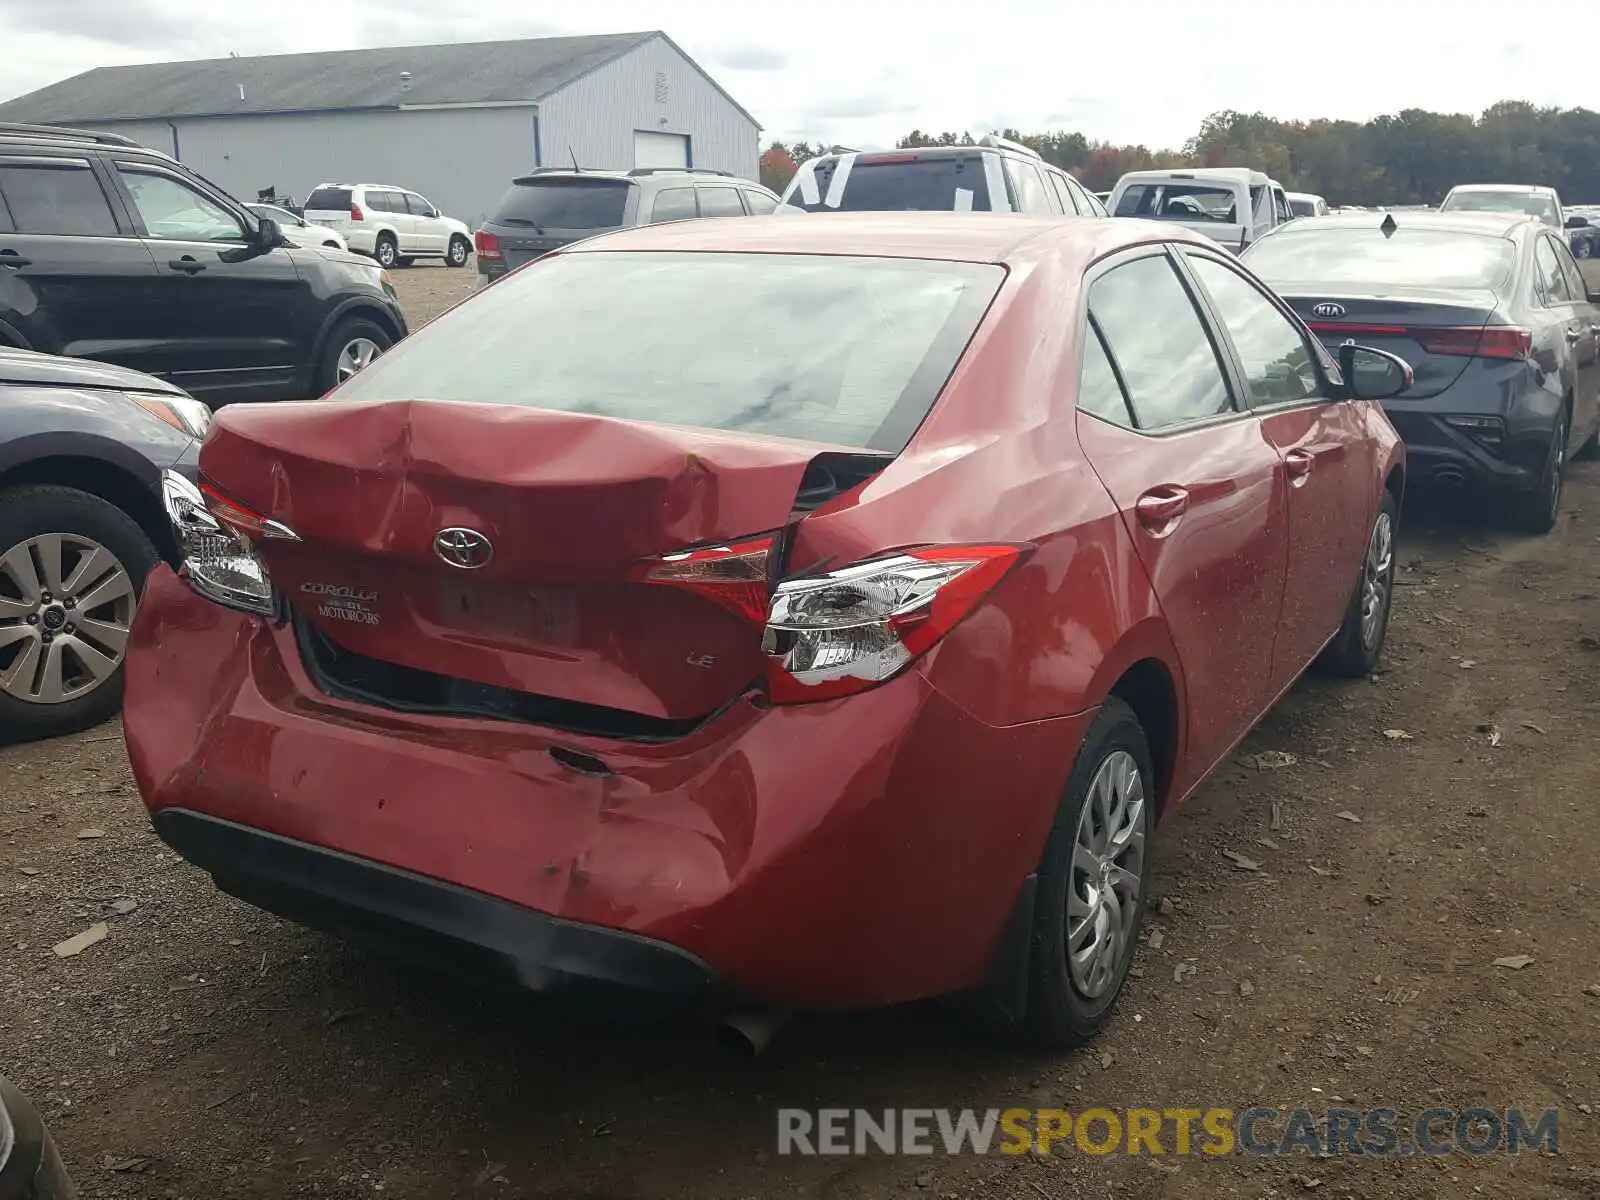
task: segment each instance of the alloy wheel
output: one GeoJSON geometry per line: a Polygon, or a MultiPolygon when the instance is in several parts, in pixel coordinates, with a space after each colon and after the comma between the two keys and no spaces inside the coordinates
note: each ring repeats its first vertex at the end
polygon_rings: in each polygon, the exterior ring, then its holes
{"type": "Polygon", "coordinates": [[[82,698],[109,680],[121,665],[137,603],[137,589],[124,563],[98,542],[78,534],[50,533],[36,536],[0,554],[0,692],[28,704],[57,704],[82,698]]]}
{"type": "Polygon", "coordinates": [[[1369,651],[1373,649],[1381,633],[1390,595],[1393,554],[1393,523],[1389,512],[1380,512],[1371,535],[1363,569],[1361,612],[1361,634],[1364,647],[1369,651]]]}
{"type": "Polygon", "coordinates": [[[336,382],[342,383],[367,366],[381,354],[381,348],[371,339],[364,337],[357,337],[348,342],[341,350],[336,363],[336,382]]]}
{"type": "Polygon", "coordinates": [[[1127,751],[1115,750],[1102,761],[1093,778],[1082,809],[1075,838],[1067,901],[1066,946],[1067,963],[1072,985],[1085,999],[1096,1000],[1114,987],[1133,946],[1145,866],[1145,783],[1136,761],[1127,751]]]}
{"type": "Polygon", "coordinates": [[[1549,506],[1549,513],[1552,524],[1559,519],[1563,482],[1564,453],[1567,435],[1567,426],[1564,416],[1558,423],[1551,452],[1551,460],[1548,470],[1547,499],[1549,506]]]}
{"type": "Polygon", "coordinates": [[[380,265],[386,269],[394,267],[397,260],[397,251],[393,243],[386,239],[378,242],[376,249],[375,256],[380,265]]]}
{"type": "Polygon", "coordinates": [[[468,255],[468,249],[465,243],[457,239],[451,242],[449,249],[449,259],[452,264],[458,266],[462,265],[466,262],[468,255]]]}

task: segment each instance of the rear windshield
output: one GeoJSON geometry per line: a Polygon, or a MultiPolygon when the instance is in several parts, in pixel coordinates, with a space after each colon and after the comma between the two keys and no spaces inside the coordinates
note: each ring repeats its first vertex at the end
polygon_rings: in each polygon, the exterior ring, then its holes
{"type": "Polygon", "coordinates": [[[509,276],[410,337],[342,386],[334,398],[355,401],[422,399],[521,405],[597,416],[791,438],[893,453],[900,451],[931,408],[1005,276],[999,265],[833,256],[714,253],[593,252],[559,255],[509,276]]]}
{"type": "Polygon", "coordinates": [[[1117,201],[1115,216],[1193,222],[1241,223],[1237,211],[1235,192],[1229,188],[1192,184],[1156,183],[1138,183],[1130,185],[1117,201]]]}
{"type": "Polygon", "coordinates": [[[1549,224],[1558,224],[1556,207],[1552,198],[1544,195],[1530,194],[1525,191],[1470,191],[1451,194],[1440,206],[1441,212],[1481,212],[1519,214],[1536,217],[1549,224]]]}
{"type": "Polygon", "coordinates": [[[1316,205],[1315,201],[1308,199],[1289,198],[1289,203],[1292,213],[1298,217],[1316,216],[1316,205]]]}
{"type": "Polygon", "coordinates": [[[332,211],[337,210],[346,211],[351,208],[353,201],[352,189],[346,188],[325,187],[314,190],[305,202],[304,208],[310,210],[332,211]]]}
{"type": "Polygon", "coordinates": [[[982,154],[969,155],[860,157],[849,156],[820,161],[811,171],[803,170],[785,202],[812,212],[837,211],[990,211],[991,207],[982,154]]]}
{"type": "Polygon", "coordinates": [[[1341,223],[1316,229],[1297,229],[1294,225],[1261,240],[1244,253],[1243,262],[1269,282],[1295,283],[1426,284],[1444,287],[1495,288],[1508,277],[1514,263],[1515,246],[1509,239],[1476,233],[1425,229],[1398,229],[1392,237],[1385,237],[1379,225],[1341,223]]]}
{"type": "Polygon", "coordinates": [[[587,230],[616,228],[622,224],[631,183],[623,180],[603,179],[557,178],[516,183],[502,198],[493,221],[499,224],[524,225],[540,229],[587,230]]]}

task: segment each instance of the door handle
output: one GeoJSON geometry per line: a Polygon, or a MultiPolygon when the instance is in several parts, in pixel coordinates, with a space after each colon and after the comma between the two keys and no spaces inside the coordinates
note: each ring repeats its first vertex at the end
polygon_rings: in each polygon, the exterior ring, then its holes
{"type": "Polygon", "coordinates": [[[187,274],[193,275],[206,270],[206,265],[197,260],[192,256],[186,255],[170,261],[168,265],[172,269],[187,274]]]}
{"type": "Polygon", "coordinates": [[[1150,532],[1158,536],[1164,536],[1187,510],[1189,502],[1189,494],[1185,488],[1167,485],[1152,489],[1143,494],[1136,503],[1135,510],[1139,522],[1150,532]]]}
{"type": "Polygon", "coordinates": [[[32,259],[19,255],[15,250],[0,250],[0,266],[11,268],[19,268],[32,265],[32,259]]]}
{"type": "Polygon", "coordinates": [[[1301,449],[1289,450],[1285,455],[1285,464],[1287,473],[1292,483],[1300,484],[1309,476],[1315,464],[1316,456],[1311,452],[1301,449]]]}

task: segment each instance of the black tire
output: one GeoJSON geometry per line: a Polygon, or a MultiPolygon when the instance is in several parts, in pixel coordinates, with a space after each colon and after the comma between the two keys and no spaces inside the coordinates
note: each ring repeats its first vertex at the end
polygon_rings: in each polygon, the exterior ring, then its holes
{"type": "Polygon", "coordinates": [[[378,236],[374,246],[373,256],[380,266],[386,269],[394,268],[399,260],[397,242],[392,235],[386,233],[378,236]]]}
{"type": "Polygon", "coordinates": [[[1558,522],[1564,481],[1565,449],[1569,417],[1564,408],[1555,428],[1538,485],[1533,490],[1511,493],[1507,513],[1511,528],[1517,532],[1537,536],[1550,533],[1558,522]]]}
{"type": "Polygon", "coordinates": [[[1028,1006],[1022,1027],[1014,1030],[1032,1050],[1055,1051],[1089,1040],[1108,1020],[1127,977],[1137,945],[1150,870],[1155,798],[1155,775],[1146,737],[1132,709],[1114,696],[1105,702],[1084,738],[1039,865],[1029,960],[1028,1006]],[[1125,902],[1115,906],[1125,929],[1114,962],[1108,963],[1102,989],[1091,993],[1076,982],[1068,964],[1069,896],[1077,895],[1082,903],[1086,895],[1078,886],[1101,882],[1076,878],[1075,851],[1091,788],[1103,766],[1114,766],[1119,755],[1131,760],[1130,777],[1136,772],[1140,793],[1137,817],[1127,812],[1127,828],[1138,833],[1137,885],[1129,914],[1125,902]]]}
{"type": "MultiPolygon", "coordinates": [[[[133,594],[119,618],[130,621],[147,576],[160,557],[150,538],[129,515],[103,499],[76,489],[51,485],[25,485],[0,491],[0,559],[41,535],[65,534],[87,539],[107,551],[133,584],[133,594]]],[[[37,739],[70,733],[95,726],[113,717],[120,708],[124,676],[123,645],[114,656],[118,664],[111,673],[72,699],[50,703],[13,696],[0,684],[0,741],[37,739]]],[[[27,643],[12,642],[0,650],[0,678],[17,668],[29,650],[27,643]]],[[[12,576],[0,571],[0,596],[14,600],[20,597],[12,576]]],[[[57,614],[69,622],[61,632],[68,636],[73,614],[60,609],[57,614]]],[[[68,667],[77,675],[84,660],[73,656],[68,667]]],[[[88,645],[104,655],[110,644],[88,645]]],[[[88,609],[76,609],[77,619],[82,620],[88,609]]],[[[96,608],[96,612],[111,616],[111,610],[96,608]]],[[[0,615],[0,631],[8,625],[0,615]]],[[[102,579],[110,567],[95,574],[102,579]]],[[[42,623],[28,622],[35,629],[42,623]]]]}
{"type": "Polygon", "coordinates": [[[1572,458],[1588,461],[1600,456],[1600,422],[1591,433],[1587,439],[1573,454],[1572,458]]]}
{"type": "Polygon", "coordinates": [[[340,321],[331,332],[323,348],[318,364],[315,380],[315,395],[324,395],[340,382],[340,361],[345,349],[361,339],[372,342],[381,354],[393,345],[393,337],[374,321],[363,317],[350,317],[340,321]]]}
{"type": "Polygon", "coordinates": [[[396,260],[397,266],[401,268],[409,268],[413,266],[416,260],[413,256],[403,256],[396,260]]]}
{"type": "Polygon", "coordinates": [[[445,261],[448,266],[454,268],[460,268],[465,267],[470,257],[472,249],[471,243],[465,238],[459,235],[454,235],[450,240],[445,257],[445,261]]]}
{"type": "Polygon", "coordinates": [[[1370,530],[1353,594],[1341,627],[1318,661],[1318,666],[1330,674],[1350,678],[1363,678],[1371,675],[1380,661],[1392,608],[1395,566],[1395,535],[1398,525],[1398,508],[1394,496],[1385,489],[1379,511],[1370,530]],[[1375,600],[1375,623],[1369,627],[1366,616],[1369,597],[1375,600]]]}

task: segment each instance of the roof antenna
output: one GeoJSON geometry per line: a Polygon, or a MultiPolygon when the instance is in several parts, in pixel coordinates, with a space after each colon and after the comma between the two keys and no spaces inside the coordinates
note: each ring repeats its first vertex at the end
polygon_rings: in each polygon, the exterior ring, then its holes
{"type": "Polygon", "coordinates": [[[581,168],[579,165],[572,147],[569,143],[569,155],[572,160],[574,171],[581,174],[581,168]]]}

